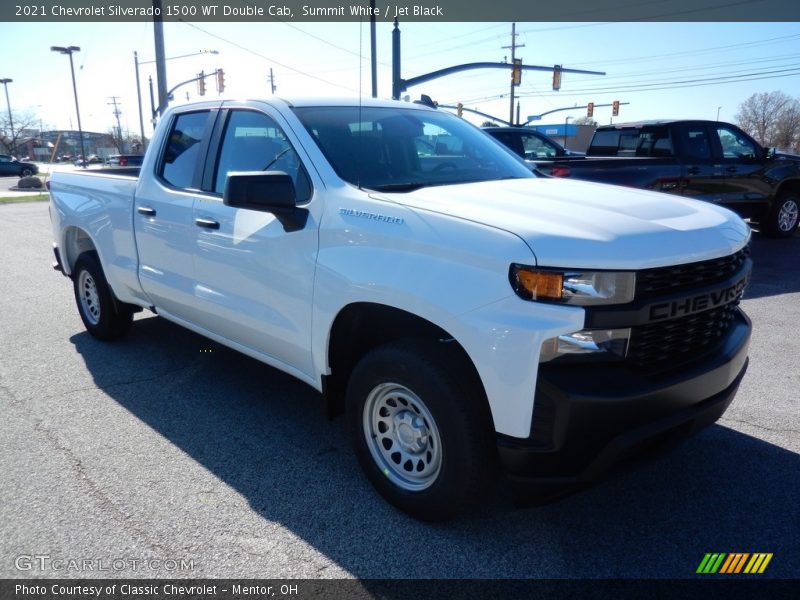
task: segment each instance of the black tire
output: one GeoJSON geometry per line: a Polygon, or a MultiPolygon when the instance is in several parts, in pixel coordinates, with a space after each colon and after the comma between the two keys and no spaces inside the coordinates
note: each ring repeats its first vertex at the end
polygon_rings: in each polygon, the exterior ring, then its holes
{"type": "Polygon", "coordinates": [[[394,506],[416,518],[427,521],[439,521],[451,518],[468,506],[480,503],[491,488],[495,451],[493,429],[487,404],[478,382],[468,375],[472,369],[450,344],[425,340],[405,340],[385,345],[371,351],[358,363],[351,376],[347,391],[347,418],[354,451],[365,474],[380,494],[394,506]]]}
{"type": "Polygon", "coordinates": [[[765,222],[763,223],[766,234],[771,237],[784,238],[793,235],[798,226],[800,219],[800,195],[794,192],[786,192],[779,195],[774,202],[765,222]]]}
{"type": "Polygon", "coordinates": [[[33,175],[33,170],[27,167],[22,169],[20,173],[20,177],[29,177],[33,175]]]}
{"type": "Polygon", "coordinates": [[[88,332],[97,339],[108,341],[117,339],[126,334],[130,327],[133,319],[133,307],[117,301],[107,282],[98,257],[95,251],[89,251],[81,254],[76,261],[72,274],[74,293],[79,313],[88,332]]]}

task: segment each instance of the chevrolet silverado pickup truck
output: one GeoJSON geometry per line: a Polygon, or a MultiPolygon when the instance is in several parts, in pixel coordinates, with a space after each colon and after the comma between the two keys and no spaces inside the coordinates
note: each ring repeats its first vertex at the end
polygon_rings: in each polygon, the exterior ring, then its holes
{"type": "Polygon", "coordinates": [[[331,414],[345,413],[353,449],[367,478],[388,501],[417,518],[433,521],[450,517],[485,497],[500,466],[515,492],[583,486],[602,477],[619,461],[712,424],[728,407],[746,370],[751,324],[738,305],[751,271],[749,227],[735,214],[712,204],[633,189],[538,176],[520,158],[465,121],[427,106],[375,100],[215,101],[171,108],[159,123],[140,169],[53,174],[50,190],[55,268],[71,278],[79,315],[89,333],[103,342],[119,338],[131,327],[133,313],[145,309],[298,378],[320,392],[331,414]]]}
{"type": "Polygon", "coordinates": [[[762,231],[773,237],[789,237],[797,230],[800,217],[800,157],[778,153],[773,149],[764,148],[735,125],[716,121],[653,121],[603,126],[596,129],[584,159],[568,156],[566,161],[537,161],[538,168],[550,175],[628,186],[680,195],[719,204],[760,225],[762,231]]]}

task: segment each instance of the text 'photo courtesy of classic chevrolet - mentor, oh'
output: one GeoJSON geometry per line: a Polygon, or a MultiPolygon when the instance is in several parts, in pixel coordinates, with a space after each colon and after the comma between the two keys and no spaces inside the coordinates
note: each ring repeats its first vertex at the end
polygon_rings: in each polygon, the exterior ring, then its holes
{"type": "Polygon", "coordinates": [[[745,372],[751,324],[738,305],[750,275],[749,228],[736,214],[710,203],[629,188],[540,176],[507,148],[476,127],[430,106],[375,100],[274,100],[216,101],[173,107],[160,121],[140,168],[106,169],[99,173],[53,173],[50,189],[56,268],[72,279],[78,310],[87,330],[100,341],[119,339],[131,326],[134,312],[147,310],[296,377],[322,393],[331,414],[345,413],[355,454],[368,479],[386,500],[421,520],[444,520],[485,499],[500,471],[519,499],[556,496],[601,478],[612,466],[657,444],[684,437],[717,420],[728,407],[745,372]]]}

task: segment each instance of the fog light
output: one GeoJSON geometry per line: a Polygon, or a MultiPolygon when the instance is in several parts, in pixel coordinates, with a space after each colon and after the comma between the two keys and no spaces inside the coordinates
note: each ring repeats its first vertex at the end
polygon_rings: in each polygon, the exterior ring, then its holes
{"type": "Polygon", "coordinates": [[[543,342],[540,354],[540,362],[547,362],[563,356],[576,355],[589,355],[596,358],[617,359],[626,358],[631,329],[622,329],[584,330],[547,339],[543,342]]]}

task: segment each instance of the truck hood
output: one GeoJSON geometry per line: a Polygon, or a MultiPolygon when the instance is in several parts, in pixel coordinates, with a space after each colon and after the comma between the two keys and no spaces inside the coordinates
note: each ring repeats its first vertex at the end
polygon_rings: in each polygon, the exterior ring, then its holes
{"type": "Polygon", "coordinates": [[[429,211],[490,226],[516,234],[525,241],[534,253],[538,265],[569,268],[640,269],[700,261],[725,256],[741,249],[749,240],[750,228],[734,213],[715,205],[661,193],[574,180],[538,178],[507,180],[424,188],[406,193],[379,194],[389,200],[422,211],[429,211]]]}

